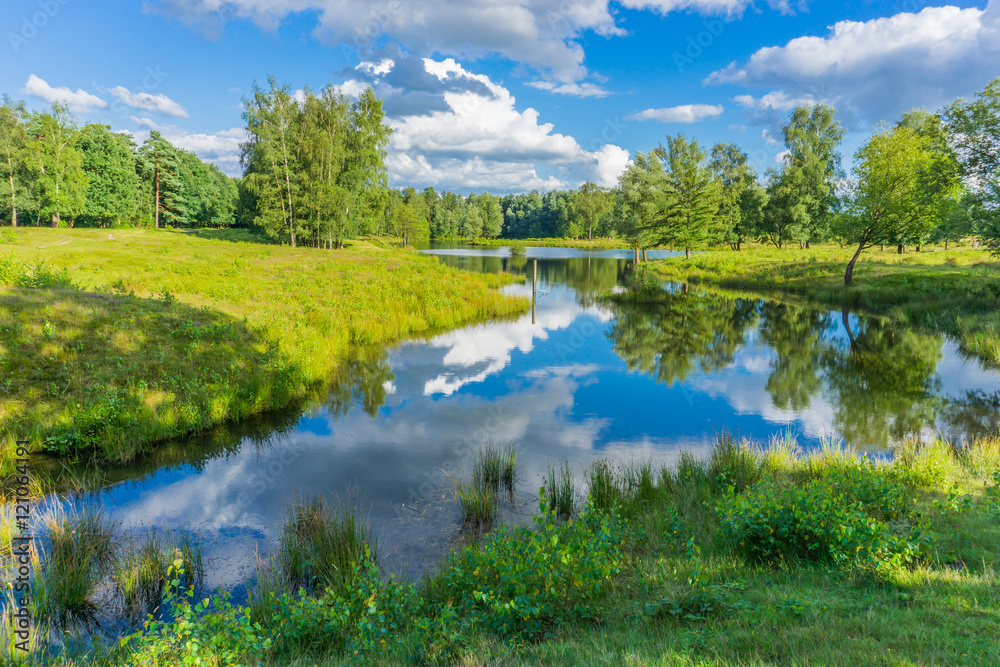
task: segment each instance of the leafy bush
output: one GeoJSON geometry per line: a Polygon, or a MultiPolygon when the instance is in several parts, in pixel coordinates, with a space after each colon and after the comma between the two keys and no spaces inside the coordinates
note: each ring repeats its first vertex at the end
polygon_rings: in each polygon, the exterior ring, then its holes
{"type": "Polygon", "coordinates": [[[918,557],[925,538],[919,526],[905,538],[895,535],[887,524],[868,512],[877,512],[885,516],[898,516],[902,496],[871,479],[879,476],[848,473],[832,473],[828,476],[810,480],[799,486],[782,487],[770,482],[763,482],[742,495],[729,494],[719,505],[720,537],[725,545],[748,562],[771,562],[796,559],[847,566],[852,564],[867,567],[895,566],[910,562],[918,557]],[[857,490],[849,485],[853,482],[863,483],[857,490]]]}
{"type": "Polygon", "coordinates": [[[31,265],[20,262],[13,254],[9,253],[0,257],[0,285],[8,285],[25,288],[62,288],[75,289],[79,287],[74,283],[67,269],[56,269],[41,261],[31,265]]]}
{"type": "Polygon", "coordinates": [[[611,576],[619,572],[625,528],[618,516],[589,512],[574,521],[557,521],[556,511],[550,508],[544,489],[540,494],[540,514],[534,517],[534,527],[502,528],[487,536],[480,545],[452,555],[441,576],[441,584],[448,599],[452,600],[461,614],[489,632],[503,636],[534,638],[544,635],[552,624],[562,619],[588,616],[590,604],[600,595],[611,576]]]}

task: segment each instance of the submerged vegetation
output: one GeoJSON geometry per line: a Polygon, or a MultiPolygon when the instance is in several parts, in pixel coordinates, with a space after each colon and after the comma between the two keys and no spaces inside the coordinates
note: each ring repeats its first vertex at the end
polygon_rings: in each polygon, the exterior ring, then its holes
{"type": "MultiPolygon", "coordinates": [[[[862,664],[882,661],[925,664],[976,664],[1000,660],[994,637],[1000,632],[1000,588],[996,587],[1000,536],[1000,439],[979,439],[961,448],[942,442],[900,444],[888,459],[872,459],[832,442],[812,454],[799,451],[792,440],[778,438],[765,446],[723,435],[705,460],[684,453],[674,466],[655,466],[650,460],[621,466],[599,460],[586,471],[588,502],[577,513],[560,513],[543,488],[532,526],[502,526],[449,554],[436,574],[413,586],[380,576],[374,549],[343,549],[352,573],[294,591],[287,583],[256,593],[249,607],[235,607],[224,593],[202,599],[185,593],[182,558],[171,564],[163,604],[168,613],[116,648],[98,649],[84,657],[92,664],[303,664],[335,664],[355,660],[378,664],[620,664],[627,656],[631,664],[744,664],[751,662],[862,664]]],[[[306,499],[292,507],[285,528],[318,556],[325,552],[329,531],[313,529],[327,517],[344,517],[358,535],[366,534],[363,520],[349,510],[306,499]]],[[[559,486],[572,478],[565,467],[555,475],[559,486]]],[[[85,659],[66,656],[61,664],[76,664],[85,659]]]]}
{"type": "MultiPolygon", "coordinates": [[[[4,333],[0,356],[0,429],[65,458],[96,455],[113,462],[127,462],[156,441],[204,430],[213,425],[284,407],[320,393],[340,366],[347,364],[357,348],[393,342],[404,336],[426,334],[473,320],[508,316],[521,312],[526,303],[492,289],[504,283],[505,276],[471,275],[441,265],[434,259],[358,241],[336,255],[262,245],[246,232],[126,231],[112,235],[94,230],[30,230],[7,232],[0,253],[0,330],[4,333]]],[[[3,463],[9,465],[13,450],[3,449],[3,463]]]]}

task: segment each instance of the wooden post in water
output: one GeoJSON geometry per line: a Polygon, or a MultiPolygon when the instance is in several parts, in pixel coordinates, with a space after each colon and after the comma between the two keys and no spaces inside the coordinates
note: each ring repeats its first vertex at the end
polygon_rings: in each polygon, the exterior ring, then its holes
{"type": "Polygon", "coordinates": [[[536,324],[536,312],[537,290],[538,259],[533,260],[532,298],[532,321],[533,325],[536,324]]]}

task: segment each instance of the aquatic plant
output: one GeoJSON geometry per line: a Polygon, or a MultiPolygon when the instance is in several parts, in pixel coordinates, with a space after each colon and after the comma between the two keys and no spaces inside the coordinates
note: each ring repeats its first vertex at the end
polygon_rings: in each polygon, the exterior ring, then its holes
{"type": "Polygon", "coordinates": [[[549,464],[546,479],[546,494],[548,501],[548,506],[559,518],[568,519],[573,513],[575,502],[575,490],[573,474],[567,462],[562,467],[556,468],[549,464]]]}

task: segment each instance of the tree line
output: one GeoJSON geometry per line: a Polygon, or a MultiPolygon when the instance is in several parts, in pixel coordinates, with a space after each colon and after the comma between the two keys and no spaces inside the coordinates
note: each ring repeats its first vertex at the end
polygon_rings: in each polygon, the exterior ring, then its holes
{"type": "Polygon", "coordinates": [[[155,226],[230,226],[238,206],[239,194],[237,182],[190,152],[177,148],[155,131],[138,147],[130,135],[112,132],[110,126],[94,123],[81,126],[65,106],[58,104],[45,111],[29,112],[23,103],[6,98],[0,109],[0,214],[14,226],[26,224],[60,226],[80,225],[110,227],[132,224],[155,226]]]}

